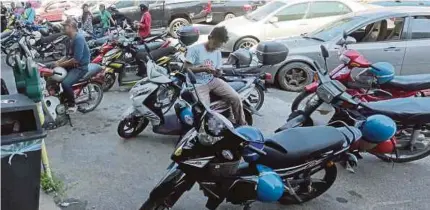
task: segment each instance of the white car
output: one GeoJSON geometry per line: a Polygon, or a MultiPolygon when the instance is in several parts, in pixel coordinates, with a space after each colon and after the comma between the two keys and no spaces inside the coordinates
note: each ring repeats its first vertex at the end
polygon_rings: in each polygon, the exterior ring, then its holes
{"type": "MultiPolygon", "coordinates": [[[[222,51],[231,52],[240,48],[249,48],[264,40],[271,40],[283,37],[295,36],[312,31],[320,26],[330,22],[345,14],[353,12],[360,11],[380,6],[369,5],[357,2],[353,0],[275,0],[246,15],[223,21],[215,26],[225,26],[229,33],[229,41],[222,47],[222,51]]],[[[204,41],[204,36],[199,42],[204,41]]]]}

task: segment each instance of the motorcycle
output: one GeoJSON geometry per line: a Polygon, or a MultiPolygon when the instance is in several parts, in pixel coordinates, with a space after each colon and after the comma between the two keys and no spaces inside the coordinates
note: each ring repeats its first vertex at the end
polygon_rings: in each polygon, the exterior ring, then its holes
{"type": "Polygon", "coordinates": [[[21,29],[22,35],[16,46],[11,46],[11,51],[6,58],[6,62],[10,67],[14,67],[14,59],[15,55],[19,55],[21,59],[24,57],[29,58],[36,59],[40,58],[41,60],[51,57],[56,60],[61,58],[66,55],[66,45],[63,43],[67,40],[67,36],[61,33],[58,33],[43,37],[37,32],[31,32],[25,28],[21,29]]]}
{"type": "MultiPolygon", "coordinates": [[[[430,155],[430,138],[422,134],[424,129],[429,129],[430,121],[430,98],[417,97],[392,99],[374,102],[368,102],[364,101],[358,96],[353,97],[347,93],[347,89],[344,85],[327,74],[328,70],[322,73],[321,69],[315,61],[314,63],[318,68],[318,74],[319,80],[316,93],[307,103],[305,109],[292,112],[286,124],[277,130],[276,132],[302,126],[310,126],[323,125],[340,121],[347,122],[349,125],[354,124],[357,119],[365,118],[371,115],[378,114],[386,115],[396,121],[397,127],[397,132],[394,137],[381,142],[354,145],[351,149],[358,158],[361,158],[359,152],[368,152],[385,161],[402,162],[408,162],[421,159],[430,155]],[[315,113],[321,115],[324,119],[318,119],[315,113]]],[[[329,56],[326,48],[322,44],[321,49],[325,60],[329,56]]],[[[371,94],[376,93],[381,94],[386,93],[383,91],[374,90],[365,94],[371,94]]],[[[379,69],[379,71],[384,71],[384,69],[379,69]]]]}
{"type": "MultiPolygon", "coordinates": [[[[356,95],[363,101],[378,101],[393,98],[402,98],[414,96],[419,96],[421,97],[430,96],[430,74],[426,74],[402,76],[394,76],[391,80],[387,81],[383,84],[380,84],[375,81],[375,75],[370,71],[373,66],[383,65],[382,62],[372,64],[357,51],[352,49],[347,49],[347,45],[356,43],[356,40],[344,33],[344,37],[336,44],[342,47],[339,48],[339,59],[342,63],[332,71],[329,73],[331,78],[339,81],[348,88],[347,92],[352,95],[356,95]],[[383,91],[388,92],[382,95],[365,94],[368,89],[379,89],[379,92],[383,91]],[[351,72],[356,68],[367,68],[354,77],[353,77],[351,72]]],[[[300,103],[303,102],[316,92],[318,86],[318,82],[313,82],[312,84],[306,85],[304,89],[294,100],[291,107],[291,111],[299,110],[300,103]]]]}
{"type": "MultiPolygon", "coordinates": [[[[258,129],[248,126],[243,126],[235,129],[228,119],[204,105],[196,94],[195,98],[185,96],[175,109],[182,124],[186,125],[189,130],[178,143],[171,157],[172,161],[165,175],[150,193],[149,197],[140,208],[140,210],[171,209],[185,191],[189,191],[196,182],[207,198],[206,209],[215,210],[224,201],[237,205],[243,205],[245,210],[251,209],[251,204],[256,201],[265,202],[279,202],[283,204],[300,204],[316,198],[328,190],[335,181],[337,176],[337,170],[335,162],[345,160],[350,145],[360,139],[361,133],[359,129],[351,126],[337,128],[326,126],[306,128],[297,128],[281,132],[266,140],[258,129]],[[317,173],[324,174],[322,179],[313,178],[317,173]]],[[[194,89],[195,78],[191,72],[187,72],[194,89]]]]}
{"type": "MultiPolygon", "coordinates": [[[[63,95],[63,90],[60,84],[62,80],[66,77],[67,72],[64,68],[56,67],[52,69],[43,64],[38,63],[38,69],[41,76],[41,87],[44,97],[42,102],[42,106],[45,114],[48,117],[45,117],[46,121],[44,125],[46,129],[54,129],[58,127],[63,126],[68,123],[72,126],[71,118],[67,112],[67,104],[63,95]]],[[[73,89],[75,96],[75,102],[78,108],[77,110],[82,113],[87,113],[93,111],[100,104],[103,97],[103,92],[102,88],[103,80],[103,75],[102,68],[96,64],[89,64],[89,70],[87,74],[75,84],[73,85],[73,89]]]]}

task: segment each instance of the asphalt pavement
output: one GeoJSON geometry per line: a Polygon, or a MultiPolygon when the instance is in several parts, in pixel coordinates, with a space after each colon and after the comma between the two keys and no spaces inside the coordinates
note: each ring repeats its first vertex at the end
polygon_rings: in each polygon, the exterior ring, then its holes
{"type": "MultiPolygon", "coordinates": [[[[123,140],[117,134],[117,126],[121,115],[130,104],[128,93],[114,87],[113,91],[105,93],[102,103],[95,111],[85,114],[76,114],[72,116],[73,128],[68,125],[49,132],[46,142],[50,161],[54,174],[64,182],[67,189],[66,193],[68,198],[77,199],[78,203],[73,203],[65,209],[129,210],[136,209],[148,198],[148,194],[161,178],[170,162],[169,158],[175,145],[176,137],[159,135],[152,133],[150,126],[136,138],[129,140],[123,140]]],[[[367,210],[371,209],[384,210],[401,209],[430,210],[430,158],[406,164],[397,164],[385,163],[370,155],[366,155],[360,162],[355,174],[350,173],[338,166],[338,178],[330,190],[318,198],[302,205],[298,205],[285,207],[277,204],[254,204],[253,209],[277,210],[282,209],[317,209],[332,210],[359,209],[367,210]]],[[[268,138],[276,128],[282,125],[289,113],[291,101],[297,95],[272,88],[266,94],[265,103],[261,110],[262,117],[255,116],[255,126],[261,129],[268,138]]],[[[190,192],[186,192],[173,209],[177,210],[204,209],[206,198],[195,186],[190,192]]],[[[14,84],[11,69],[6,67],[2,56],[1,72],[9,87],[14,84]]],[[[243,209],[229,204],[222,204],[219,209],[224,210],[243,209]]]]}

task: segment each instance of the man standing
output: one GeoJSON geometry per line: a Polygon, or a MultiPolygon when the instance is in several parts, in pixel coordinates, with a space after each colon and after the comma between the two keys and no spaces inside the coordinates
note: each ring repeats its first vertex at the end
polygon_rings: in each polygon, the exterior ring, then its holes
{"type": "Polygon", "coordinates": [[[112,17],[111,15],[106,9],[104,4],[100,4],[99,7],[100,12],[101,26],[101,33],[99,36],[99,37],[103,37],[104,35],[109,29],[111,25],[111,22],[115,24],[115,22],[112,17]]]}
{"type": "Polygon", "coordinates": [[[83,35],[78,32],[78,26],[76,22],[72,19],[67,19],[63,24],[66,35],[70,38],[70,45],[68,51],[68,55],[71,55],[73,57],[66,57],[56,62],[56,66],[62,67],[68,70],[68,74],[62,82],[62,86],[64,91],[64,94],[67,100],[68,108],[69,113],[74,113],[77,109],[75,103],[74,93],[72,87],[72,86],[88,72],[88,65],[90,62],[90,52],[87,44],[83,35]]]}
{"type": "Polygon", "coordinates": [[[152,18],[150,13],[149,12],[149,8],[143,3],[139,5],[142,15],[140,21],[135,23],[135,27],[137,27],[138,28],[139,36],[143,39],[149,36],[151,31],[152,18]]]}
{"type": "Polygon", "coordinates": [[[26,2],[25,5],[25,9],[23,15],[23,17],[25,21],[25,23],[29,24],[33,24],[35,19],[35,11],[32,7],[32,6],[30,2],[26,2]]]}
{"type": "Polygon", "coordinates": [[[222,27],[215,27],[208,37],[208,41],[205,43],[194,45],[189,48],[186,54],[186,67],[193,71],[195,73],[197,82],[197,91],[203,102],[209,105],[210,103],[210,93],[212,92],[231,104],[236,125],[246,125],[246,122],[242,103],[239,94],[227,83],[221,79],[213,76],[217,76],[221,74],[220,68],[222,64],[222,57],[221,52],[219,49],[224,43],[228,41],[228,33],[225,27],[221,26],[222,27]]]}

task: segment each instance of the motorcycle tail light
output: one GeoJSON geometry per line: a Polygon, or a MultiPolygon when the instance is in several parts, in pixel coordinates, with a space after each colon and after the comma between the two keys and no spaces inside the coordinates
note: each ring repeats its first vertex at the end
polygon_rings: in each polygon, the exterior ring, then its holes
{"type": "Polygon", "coordinates": [[[264,80],[267,81],[271,81],[272,79],[272,74],[268,73],[265,73],[263,76],[264,80]]]}

